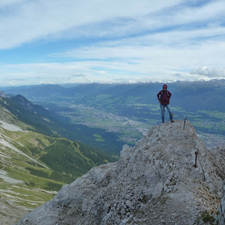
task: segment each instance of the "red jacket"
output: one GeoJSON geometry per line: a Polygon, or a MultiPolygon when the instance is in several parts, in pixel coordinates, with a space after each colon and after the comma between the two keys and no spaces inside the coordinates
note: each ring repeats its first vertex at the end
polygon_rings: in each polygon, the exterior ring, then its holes
{"type": "Polygon", "coordinates": [[[172,95],[168,90],[164,91],[165,90],[161,90],[157,95],[158,100],[159,100],[162,105],[166,105],[169,104],[171,95],[172,95]]]}

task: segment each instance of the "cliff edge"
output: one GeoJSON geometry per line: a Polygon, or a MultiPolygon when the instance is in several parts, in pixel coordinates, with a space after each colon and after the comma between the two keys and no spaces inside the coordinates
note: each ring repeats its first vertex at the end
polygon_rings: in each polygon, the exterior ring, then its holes
{"type": "Polygon", "coordinates": [[[63,186],[54,199],[37,208],[22,218],[17,225],[54,225],[59,224],[96,225],[137,224],[135,225],[148,224],[156,225],[165,224],[180,224],[184,225],[203,224],[209,224],[213,222],[220,206],[220,202],[223,190],[222,186],[224,174],[224,171],[218,171],[218,164],[214,160],[214,155],[208,151],[203,143],[197,136],[194,128],[189,121],[186,121],[185,130],[183,121],[177,121],[173,123],[167,123],[155,126],[150,128],[146,136],[137,143],[135,147],[124,146],[119,161],[94,168],[87,173],[70,184],[63,186]]]}

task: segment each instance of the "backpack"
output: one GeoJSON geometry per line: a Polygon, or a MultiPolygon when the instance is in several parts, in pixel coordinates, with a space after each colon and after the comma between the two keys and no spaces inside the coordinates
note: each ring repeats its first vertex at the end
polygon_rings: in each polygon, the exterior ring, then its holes
{"type": "MultiPolygon", "coordinates": [[[[170,96],[168,90],[166,90],[167,96],[168,98],[170,96]]],[[[162,97],[163,91],[163,89],[160,94],[162,97]]]]}

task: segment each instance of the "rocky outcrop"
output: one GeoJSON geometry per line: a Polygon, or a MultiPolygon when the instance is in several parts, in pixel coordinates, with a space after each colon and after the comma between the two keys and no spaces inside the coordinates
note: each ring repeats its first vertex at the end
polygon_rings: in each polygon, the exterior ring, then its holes
{"type": "Polygon", "coordinates": [[[6,98],[7,96],[4,92],[0,90],[0,96],[6,98]]]}
{"type": "Polygon", "coordinates": [[[220,207],[218,213],[216,223],[218,225],[224,225],[225,223],[225,182],[223,186],[224,190],[224,194],[223,196],[224,196],[221,201],[220,207]]]}
{"type": "Polygon", "coordinates": [[[137,224],[135,225],[148,224],[156,225],[165,224],[180,224],[184,225],[201,224],[209,224],[214,222],[214,218],[218,210],[222,196],[222,180],[223,172],[218,173],[217,169],[213,160],[213,154],[209,153],[201,140],[197,137],[196,132],[192,125],[187,120],[185,129],[183,129],[183,121],[177,121],[173,123],[166,123],[150,128],[145,138],[139,141],[135,147],[124,146],[119,161],[94,168],[87,173],[70,184],[64,186],[52,200],[37,208],[22,218],[18,225],[52,225],[59,224],[96,225],[137,224]],[[196,151],[197,153],[197,167],[194,167],[195,163],[196,151]]]}
{"type": "Polygon", "coordinates": [[[222,198],[220,206],[216,220],[216,223],[214,224],[220,225],[224,225],[225,223],[225,147],[221,147],[223,148],[218,148],[213,151],[210,152],[212,161],[216,170],[216,173],[224,180],[223,189],[223,198],[222,198]]]}

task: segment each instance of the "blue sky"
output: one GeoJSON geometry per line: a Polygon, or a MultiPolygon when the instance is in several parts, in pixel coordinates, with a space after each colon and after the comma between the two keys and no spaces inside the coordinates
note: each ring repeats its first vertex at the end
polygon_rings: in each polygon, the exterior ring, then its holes
{"type": "Polygon", "coordinates": [[[224,63],[225,55],[225,0],[186,0],[116,0],[112,1],[101,0],[0,0],[0,72],[1,86],[11,86],[49,83],[56,84],[94,82],[112,83],[131,82],[167,82],[179,80],[205,80],[225,78],[225,67],[224,63]]]}

